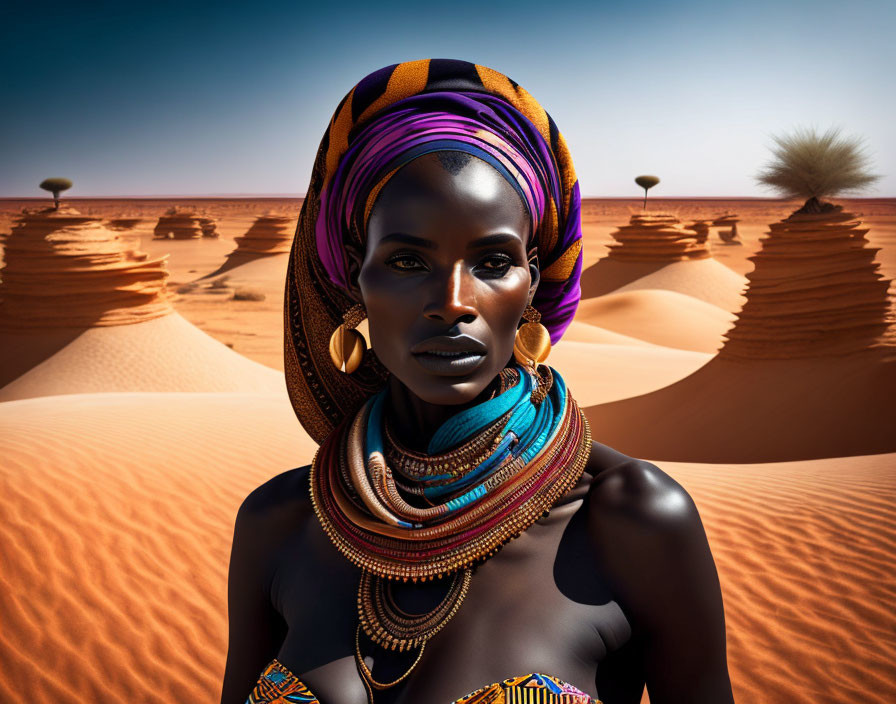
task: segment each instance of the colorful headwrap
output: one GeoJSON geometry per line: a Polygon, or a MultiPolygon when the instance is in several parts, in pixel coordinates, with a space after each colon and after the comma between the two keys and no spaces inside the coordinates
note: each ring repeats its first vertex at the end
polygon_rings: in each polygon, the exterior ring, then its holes
{"type": "Polygon", "coordinates": [[[288,390],[298,417],[311,436],[319,442],[347,415],[352,413],[385,383],[388,374],[372,353],[367,353],[360,368],[348,376],[332,366],[328,351],[329,337],[353,302],[347,292],[349,269],[344,246],[352,242],[363,250],[367,220],[379,192],[397,170],[420,155],[437,151],[466,151],[492,165],[513,185],[528,210],[531,222],[531,241],[537,248],[541,279],[533,302],[555,343],[572,320],[580,297],[579,281],[582,267],[579,187],[566,144],[551,118],[527,92],[504,75],[485,67],[455,60],[431,59],[392,65],[368,75],[340,103],[321,142],[293,244],[286,286],[285,365],[288,390]]]}

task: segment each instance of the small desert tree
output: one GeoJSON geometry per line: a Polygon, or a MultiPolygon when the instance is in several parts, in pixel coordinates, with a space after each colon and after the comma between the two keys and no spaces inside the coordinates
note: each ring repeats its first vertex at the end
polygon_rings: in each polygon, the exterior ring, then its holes
{"type": "Polygon", "coordinates": [[[59,194],[63,191],[68,190],[73,185],[71,180],[64,178],[47,178],[40,183],[39,187],[44,190],[51,192],[54,198],[54,206],[58,211],[59,203],[59,194]]]}
{"type": "Polygon", "coordinates": [[[645,190],[643,209],[646,210],[647,194],[647,190],[657,185],[661,181],[658,177],[651,175],[642,175],[635,178],[635,183],[645,190]]]}
{"type": "Polygon", "coordinates": [[[774,157],[756,177],[758,183],[776,190],[782,198],[806,200],[798,212],[815,213],[824,212],[833,208],[831,204],[822,202],[822,198],[840,194],[861,192],[881,177],[869,172],[870,159],[860,138],[841,137],[839,128],[830,128],[823,134],[818,134],[814,128],[796,128],[792,134],[772,137],[776,146],[770,148],[774,157]]]}

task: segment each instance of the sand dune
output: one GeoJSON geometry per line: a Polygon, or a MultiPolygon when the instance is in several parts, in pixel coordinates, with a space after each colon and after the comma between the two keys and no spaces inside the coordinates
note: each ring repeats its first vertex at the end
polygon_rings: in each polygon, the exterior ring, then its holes
{"type": "Polygon", "coordinates": [[[238,505],[251,489],[279,472],[307,463],[316,447],[299,426],[285,394],[143,394],[123,393],[51,397],[0,404],[0,444],[3,448],[0,532],[0,582],[4,598],[0,602],[0,663],[0,701],[57,702],[211,702],[219,700],[226,648],[226,575],[234,520],[238,505]]]}
{"type": "MultiPolygon", "coordinates": [[[[226,653],[226,572],[236,506],[249,491],[270,476],[308,461],[316,447],[299,428],[284,394],[91,394],[17,401],[0,405],[2,436],[2,589],[0,653],[5,675],[0,681],[0,700],[14,701],[25,690],[30,702],[127,700],[145,702],[217,701],[226,653]],[[122,664],[139,663],[140,677],[122,664]]],[[[896,566],[896,454],[768,465],[705,465],[658,462],[659,466],[685,486],[698,504],[720,573],[728,626],[729,662],[737,701],[792,702],[889,701],[896,697],[896,643],[891,636],[896,624],[896,589],[890,576],[896,566]]]]}
{"type": "Polygon", "coordinates": [[[631,215],[629,224],[620,226],[613,234],[615,242],[609,245],[609,257],[623,261],[660,261],[664,262],[693,260],[711,257],[711,253],[706,245],[708,230],[701,222],[696,229],[691,229],[683,225],[674,214],[659,212],[644,212],[631,215]]]}
{"type": "Polygon", "coordinates": [[[143,218],[114,218],[105,222],[105,226],[109,229],[122,232],[128,232],[135,231],[137,227],[143,223],[143,218]]]}
{"type": "Polygon", "coordinates": [[[744,303],[743,291],[748,283],[746,279],[714,259],[700,259],[689,262],[673,262],[659,266],[649,262],[621,262],[605,257],[582,273],[582,293],[584,300],[612,293],[650,289],[662,289],[694,297],[735,314],[744,303]]]}
{"type": "Polygon", "coordinates": [[[0,291],[0,397],[2,401],[45,395],[105,391],[276,391],[283,388],[282,375],[240,356],[172,312],[164,258],[150,259],[119,235],[71,208],[23,213],[5,241],[6,259],[0,291]]]}
{"type": "Polygon", "coordinates": [[[582,275],[582,296],[586,299],[615,292],[649,289],[665,289],[692,296],[732,312],[739,310],[744,301],[742,294],[747,282],[745,278],[714,259],[708,246],[709,225],[707,221],[698,220],[685,225],[675,215],[659,213],[636,213],[631,216],[629,224],[620,227],[611,233],[612,240],[607,246],[607,255],[585,269],[582,275]]]}
{"type": "Polygon", "coordinates": [[[296,217],[285,215],[265,214],[258,217],[244,234],[235,238],[236,248],[227,257],[226,261],[216,270],[201,278],[214,278],[240,267],[242,277],[252,279],[257,283],[268,283],[279,282],[282,287],[288,261],[287,256],[290,251],[296,225],[296,217]],[[272,258],[277,264],[269,263],[252,267],[248,270],[242,269],[254,263],[272,258]],[[276,269],[281,271],[278,277],[276,269]]]}
{"type": "Polygon", "coordinates": [[[742,245],[739,235],[737,225],[741,220],[736,213],[727,213],[711,221],[712,228],[716,228],[720,240],[727,245],[742,245]]]}
{"type": "Polygon", "coordinates": [[[75,394],[106,391],[229,391],[277,392],[285,388],[282,373],[245,358],[200,330],[176,313],[137,325],[67,331],[59,330],[39,336],[0,332],[0,368],[5,376],[14,377],[0,389],[0,402],[57,394],[75,394]]]}
{"type": "Polygon", "coordinates": [[[166,287],[167,272],[164,257],[152,258],[137,250],[133,241],[103,226],[99,220],[82,214],[69,206],[58,209],[22,211],[8,235],[4,236],[5,263],[0,284],[0,329],[9,331],[30,330],[40,331],[61,327],[88,327],[125,325],[153,319],[169,314],[172,310],[166,287]]]}
{"type": "Polygon", "coordinates": [[[721,345],[723,335],[731,326],[734,316],[720,308],[696,298],[670,290],[630,290],[588,299],[581,302],[576,314],[576,320],[650,342],[657,345],[702,352],[715,353],[721,345]]]}
{"type": "Polygon", "coordinates": [[[289,253],[293,238],[296,228],[297,218],[289,215],[280,215],[267,213],[258,217],[245,234],[235,239],[238,251],[249,254],[267,255],[289,253]]]}
{"type": "Polygon", "coordinates": [[[178,287],[177,309],[212,335],[219,336],[225,335],[234,350],[269,367],[283,370],[283,298],[289,254],[274,254],[265,256],[245,255],[230,255],[226,264],[211,274],[178,287]]]}
{"type": "Polygon", "coordinates": [[[711,354],[645,344],[633,346],[615,343],[576,342],[564,338],[559,344],[552,348],[548,363],[563,375],[579,405],[586,406],[605,403],[640,395],[665,387],[691,374],[711,360],[711,354]]]}
{"type": "Polygon", "coordinates": [[[571,342],[582,342],[606,344],[614,344],[631,346],[654,347],[653,343],[633,337],[625,335],[594,325],[576,320],[574,320],[565,331],[560,344],[571,342]]]}
{"type": "Polygon", "coordinates": [[[260,256],[233,253],[229,255],[226,263],[212,273],[202,277],[195,283],[202,285],[213,285],[217,280],[231,288],[237,286],[247,286],[262,290],[267,294],[282,298],[289,259],[289,253],[260,256]]]}
{"type": "Polygon", "coordinates": [[[797,214],[772,226],[756,257],[744,306],[717,357],[694,374],[666,388],[639,397],[587,409],[588,417],[602,429],[602,441],[628,454],[667,460],[718,462],[765,462],[891,452],[896,450],[896,337],[887,282],[878,271],[875,253],[854,215],[838,211],[821,215],[797,214]]]}
{"type": "Polygon", "coordinates": [[[188,283],[217,269],[233,249],[233,241],[223,238],[203,238],[191,240],[156,239],[149,237],[142,239],[141,248],[152,255],[169,255],[168,268],[170,272],[169,287],[173,288],[188,283]]]}
{"type": "Polygon", "coordinates": [[[837,358],[809,360],[765,360],[758,364],[715,358],[691,375],[667,387],[642,396],[589,407],[585,413],[596,429],[595,438],[627,454],[664,460],[704,462],[766,462],[848,456],[896,451],[896,405],[893,401],[896,388],[896,356],[890,358],[872,352],[837,358]]]}
{"type": "Polygon", "coordinates": [[[722,356],[733,359],[788,359],[837,355],[865,349],[879,344],[879,338],[894,321],[887,294],[890,283],[879,273],[880,263],[873,261],[879,249],[869,246],[865,229],[854,214],[838,210],[821,214],[796,213],[783,221],[772,224],[759,253],[751,257],[757,267],[748,276],[747,302],[738,314],[736,326],[728,332],[722,356]]]}
{"type": "Polygon", "coordinates": [[[650,289],[663,289],[691,296],[731,312],[738,312],[745,300],[743,292],[747,284],[746,278],[736,273],[723,264],[712,258],[658,264],[649,262],[625,262],[604,258],[585,270],[582,277],[583,300],[612,293],[650,289]]]}
{"type": "Polygon", "coordinates": [[[735,701],[798,704],[896,702],[896,512],[896,453],[791,463],[702,465],[661,462],[657,464],[686,488],[698,504],[720,576],[725,607],[729,657],[735,701]]]}

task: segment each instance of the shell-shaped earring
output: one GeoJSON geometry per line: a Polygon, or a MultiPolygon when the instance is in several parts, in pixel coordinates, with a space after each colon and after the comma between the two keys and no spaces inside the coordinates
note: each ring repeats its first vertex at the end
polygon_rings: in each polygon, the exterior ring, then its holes
{"type": "Polygon", "coordinates": [[[366,346],[363,336],[355,329],[366,317],[366,311],[362,303],[357,303],[343,314],[343,323],[337,327],[331,336],[329,344],[329,351],[332,362],[336,368],[345,373],[350,374],[360,366],[366,346]]]}
{"type": "Polygon", "coordinates": [[[548,358],[551,348],[550,335],[546,327],[540,323],[541,315],[532,305],[527,305],[522,318],[527,321],[518,328],[514,343],[514,357],[522,365],[534,369],[548,358]]]}

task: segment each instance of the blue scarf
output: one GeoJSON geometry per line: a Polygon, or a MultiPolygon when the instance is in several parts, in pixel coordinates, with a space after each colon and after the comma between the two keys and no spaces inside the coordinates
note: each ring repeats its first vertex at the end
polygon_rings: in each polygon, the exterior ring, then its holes
{"type": "MultiPolygon", "coordinates": [[[[495,397],[460,412],[443,423],[437,430],[428,444],[427,454],[436,455],[444,453],[485,429],[497,419],[509,413],[509,418],[500,433],[498,445],[483,462],[471,471],[450,481],[452,474],[431,475],[425,480],[414,480],[423,486],[423,494],[428,499],[437,499],[445,495],[458,493],[469,487],[473,488],[445,504],[450,511],[454,511],[482,497],[486,492],[485,483],[494,472],[518,457],[523,464],[528,463],[546,445],[557,430],[565,408],[567,389],[564,381],[558,372],[552,369],[553,384],[548,394],[537,407],[532,403],[531,396],[536,384],[541,382],[533,375],[517,364],[519,379],[514,385],[495,397]]],[[[371,397],[364,449],[365,458],[376,452],[384,455],[383,426],[383,411],[388,388],[371,397]]]]}

